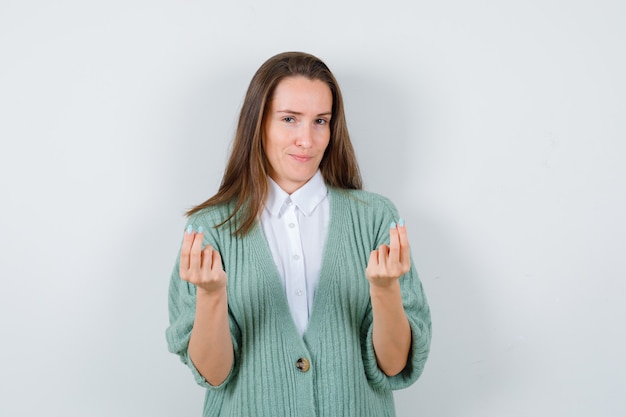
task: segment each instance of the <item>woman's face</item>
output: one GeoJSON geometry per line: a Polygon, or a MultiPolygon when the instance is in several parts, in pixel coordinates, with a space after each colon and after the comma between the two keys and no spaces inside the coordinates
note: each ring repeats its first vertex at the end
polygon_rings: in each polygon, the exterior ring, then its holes
{"type": "Polygon", "coordinates": [[[330,122],[332,111],[332,94],[327,84],[319,80],[311,80],[300,76],[283,78],[276,87],[264,118],[264,133],[263,144],[266,157],[269,163],[269,175],[284,191],[291,194],[311,179],[318,169],[326,148],[330,139],[330,122]]]}

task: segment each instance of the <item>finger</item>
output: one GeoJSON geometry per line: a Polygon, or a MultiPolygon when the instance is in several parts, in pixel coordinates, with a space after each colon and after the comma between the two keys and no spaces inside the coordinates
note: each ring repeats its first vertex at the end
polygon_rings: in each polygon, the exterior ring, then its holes
{"type": "Polygon", "coordinates": [[[203,249],[202,254],[201,267],[203,271],[207,273],[211,271],[213,264],[213,253],[215,252],[212,246],[213,245],[208,245],[203,249]]]}
{"type": "Polygon", "coordinates": [[[377,276],[378,272],[378,259],[379,251],[377,250],[372,250],[369,257],[368,264],[366,268],[366,277],[369,279],[375,278],[377,276]]]}
{"type": "Polygon", "coordinates": [[[189,269],[189,264],[190,260],[189,259],[191,248],[193,241],[193,230],[190,224],[186,230],[185,229],[181,250],[180,263],[179,267],[180,271],[185,271],[189,269]]]}
{"type": "Polygon", "coordinates": [[[400,263],[400,245],[399,232],[395,222],[392,221],[390,231],[390,242],[389,261],[394,264],[400,263]]]}
{"type": "Polygon", "coordinates": [[[211,263],[212,264],[211,269],[216,272],[217,272],[223,269],[222,266],[221,256],[219,252],[216,250],[212,250],[211,263]]]}
{"type": "Polygon", "coordinates": [[[386,268],[389,257],[389,255],[390,249],[388,245],[384,244],[378,248],[378,265],[386,268]]]}
{"type": "Polygon", "coordinates": [[[409,243],[407,230],[403,220],[399,220],[398,233],[400,248],[400,261],[403,266],[407,270],[410,265],[410,247],[409,243]]]}
{"type": "Polygon", "coordinates": [[[194,233],[193,240],[190,253],[190,266],[189,266],[191,270],[195,270],[200,269],[201,265],[202,257],[202,253],[203,233],[194,233]]]}
{"type": "Polygon", "coordinates": [[[367,267],[369,269],[377,267],[379,259],[379,252],[378,250],[375,250],[371,251],[367,267]]]}

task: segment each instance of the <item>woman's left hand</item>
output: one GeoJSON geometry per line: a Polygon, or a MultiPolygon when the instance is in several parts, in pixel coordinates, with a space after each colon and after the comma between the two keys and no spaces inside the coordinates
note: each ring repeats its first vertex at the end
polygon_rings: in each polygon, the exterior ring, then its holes
{"type": "Polygon", "coordinates": [[[381,288],[388,288],[397,282],[398,278],[406,273],[410,270],[410,252],[408,240],[408,235],[403,221],[399,219],[399,224],[392,223],[390,229],[390,241],[389,245],[383,244],[378,249],[371,252],[368,264],[366,270],[366,276],[371,286],[381,288]]]}
{"type": "Polygon", "coordinates": [[[383,244],[378,249],[371,252],[366,271],[366,276],[370,284],[370,291],[373,319],[372,340],[378,366],[387,376],[398,375],[406,366],[411,344],[411,329],[403,305],[399,278],[410,270],[410,253],[407,233],[403,221],[399,219],[398,224],[392,223],[390,229],[390,245],[383,244]]]}

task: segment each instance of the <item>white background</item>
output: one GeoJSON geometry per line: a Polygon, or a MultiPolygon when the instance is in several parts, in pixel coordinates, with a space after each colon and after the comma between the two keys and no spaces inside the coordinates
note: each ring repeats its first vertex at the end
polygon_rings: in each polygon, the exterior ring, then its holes
{"type": "Polygon", "coordinates": [[[1,1],[0,6],[0,416],[200,416],[204,392],[165,344],[168,281],[182,235],[185,210],[213,195],[220,180],[242,97],[253,72],[267,57],[286,50],[310,51],[327,62],[343,87],[350,129],[368,190],[387,195],[396,203],[409,228],[414,257],[434,314],[432,352],[421,380],[396,395],[398,416],[621,416],[626,414],[625,378],[626,249],[626,123],[626,5],[620,1],[462,1],[416,2],[392,0],[382,2],[336,1],[300,2],[264,1],[1,1]]]}

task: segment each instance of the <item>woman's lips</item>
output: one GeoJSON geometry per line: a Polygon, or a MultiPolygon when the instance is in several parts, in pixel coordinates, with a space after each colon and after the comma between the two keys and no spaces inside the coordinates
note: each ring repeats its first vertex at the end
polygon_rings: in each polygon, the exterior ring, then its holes
{"type": "Polygon", "coordinates": [[[298,162],[307,162],[313,158],[311,156],[301,155],[297,155],[293,154],[290,156],[298,162]]]}

